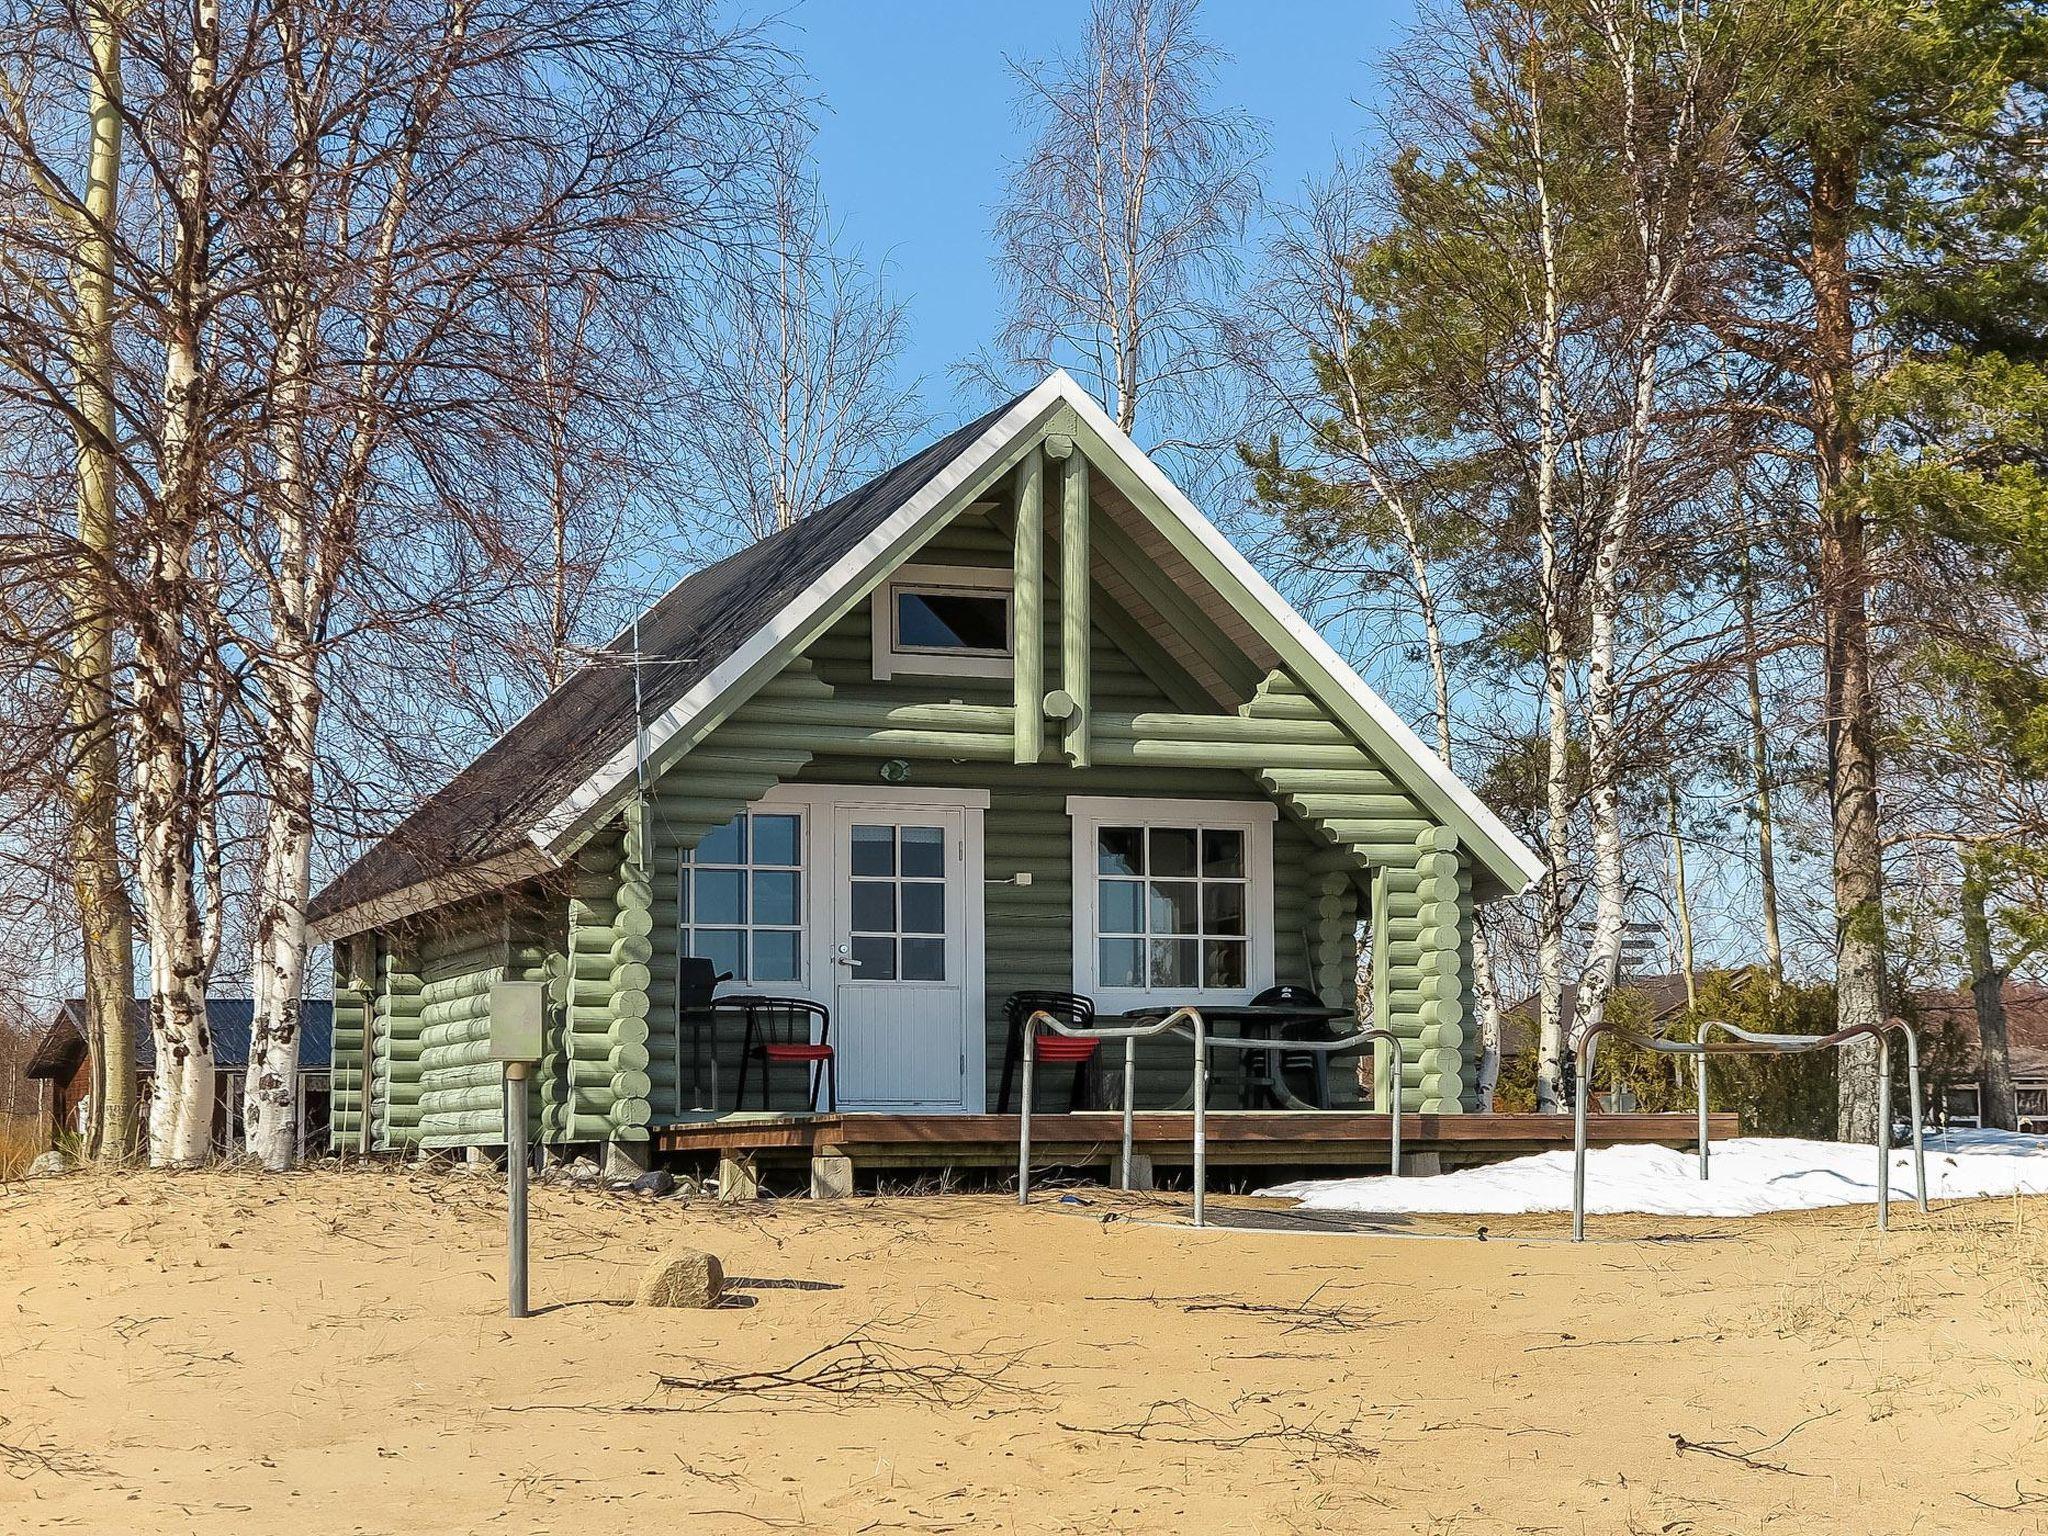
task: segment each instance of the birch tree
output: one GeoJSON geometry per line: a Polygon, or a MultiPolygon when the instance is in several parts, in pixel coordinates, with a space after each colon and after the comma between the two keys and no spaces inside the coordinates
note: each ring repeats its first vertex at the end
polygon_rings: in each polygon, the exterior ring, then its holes
{"type": "Polygon", "coordinates": [[[120,561],[115,259],[124,137],[121,30],[125,4],[83,6],[72,37],[50,17],[22,9],[8,17],[0,84],[6,110],[0,124],[9,156],[4,255],[7,290],[4,354],[13,401],[61,422],[74,442],[75,545],[47,555],[60,569],[69,616],[68,663],[64,663],[72,739],[61,746],[71,831],[71,882],[81,941],[91,1068],[89,1143],[112,1160],[128,1155],[136,1126],[134,1057],[128,1014],[133,996],[132,914],[119,832],[121,769],[115,647],[120,561]],[[76,144],[75,170],[67,170],[66,150],[76,144]]]}
{"type": "Polygon", "coordinates": [[[339,608],[354,583],[352,623],[384,625],[380,605],[413,603],[412,572],[377,546],[393,506],[522,578],[530,569],[521,501],[539,490],[554,573],[543,674],[558,681],[570,631],[569,542],[600,509],[571,483],[600,484],[570,432],[601,417],[619,439],[650,427],[659,326],[681,323],[665,292],[686,257],[711,260],[753,226],[752,171],[774,62],[749,30],[714,25],[705,9],[527,2],[493,11],[479,33],[473,4],[391,8],[367,29],[348,4],[294,6],[272,18],[236,152],[242,182],[257,194],[243,215],[256,317],[269,341],[267,364],[251,390],[262,402],[262,473],[241,550],[263,596],[262,632],[252,645],[260,695],[265,816],[254,915],[255,1026],[244,1096],[251,1151],[271,1168],[287,1166],[298,1143],[293,1108],[326,678],[347,646],[339,608]]]}
{"type": "Polygon", "coordinates": [[[1579,21],[1592,34],[1589,113],[1619,172],[1626,232],[1616,243],[1620,374],[1624,384],[1609,489],[1595,525],[1588,595],[1587,743],[1596,910],[1591,944],[1577,994],[1575,1030],[1580,1036],[1599,1026],[1618,973],[1628,900],[1621,800],[1626,761],[1620,737],[1620,639],[1625,579],[1650,487],[1652,438],[1665,423],[1661,391],[1690,322],[1681,302],[1706,281],[1727,243],[1717,210],[1741,141],[1743,52],[1749,42],[1740,7],[1702,7],[1689,0],[1591,0],[1579,21]]]}
{"type": "MultiPolygon", "coordinates": [[[[1290,446],[1284,451],[1276,432],[1265,447],[1246,452],[1261,501],[1283,511],[1299,565],[1319,582],[1342,578],[1345,602],[1376,609],[1389,597],[1395,633],[1419,632],[1436,751],[1445,766],[1459,772],[1450,616],[1440,585],[1440,564],[1456,546],[1464,516],[1457,493],[1418,452],[1418,402],[1402,397],[1398,362],[1383,353],[1380,320],[1400,304],[1394,277],[1373,238],[1373,214],[1365,174],[1344,161],[1330,177],[1310,186],[1301,206],[1280,213],[1280,230],[1266,252],[1270,275],[1260,288],[1242,359],[1288,422],[1290,446]]],[[[1474,992],[1482,1045],[1476,1084],[1482,1108],[1489,1108],[1499,1068],[1501,1006],[1492,974],[1490,943],[1483,927],[1474,936],[1474,992]]]]}
{"type": "Polygon", "coordinates": [[[693,476],[685,517],[713,547],[763,538],[788,528],[892,460],[929,419],[917,406],[915,385],[896,376],[908,339],[906,311],[856,253],[844,249],[809,162],[809,127],[793,106],[773,138],[759,243],[730,253],[713,277],[706,313],[685,332],[695,386],[678,415],[693,476]]]}
{"type": "Polygon", "coordinates": [[[1100,399],[1124,431],[1135,432],[1144,406],[1155,450],[1231,441],[1217,432],[1229,353],[1220,343],[1220,310],[1239,278],[1239,240],[1257,200],[1256,164],[1264,132],[1248,114],[1216,103],[1213,75],[1220,57],[1199,32],[1197,0],[1094,0],[1079,45],[1049,62],[1011,61],[1019,92],[1016,108],[1030,145],[1010,174],[996,215],[997,273],[1009,303],[994,358],[969,367],[967,373],[997,383],[1065,366],[1100,399]]]}

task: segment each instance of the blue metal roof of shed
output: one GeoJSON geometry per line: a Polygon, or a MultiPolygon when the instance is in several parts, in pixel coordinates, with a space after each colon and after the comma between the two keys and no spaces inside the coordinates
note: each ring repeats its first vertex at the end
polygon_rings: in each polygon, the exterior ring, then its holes
{"type": "MultiPolygon", "coordinates": [[[[208,1021],[216,1066],[224,1068],[244,1067],[248,1061],[254,1008],[252,998],[208,998],[208,1021]]],[[[85,1002],[73,998],[62,1004],[39,1043],[26,1072],[29,1077],[51,1076],[67,1070],[59,1064],[69,1042],[84,1040],[85,1002]]],[[[332,1053],[332,1002],[327,999],[305,999],[301,1006],[300,1062],[302,1069],[322,1070],[330,1065],[332,1053]]],[[[154,1070],[154,1045],[148,1019],[148,999],[139,997],[130,1003],[130,1023],[138,1071],[154,1070]]]]}

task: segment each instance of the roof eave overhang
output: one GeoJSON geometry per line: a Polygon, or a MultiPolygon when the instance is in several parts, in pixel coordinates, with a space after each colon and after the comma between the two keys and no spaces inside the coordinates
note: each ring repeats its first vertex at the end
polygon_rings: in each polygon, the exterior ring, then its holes
{"type": "Polygon", "coordinates": [[[330,942],[415,917],[462,900],[495,892],[515,883],[554,871],[560,866],[541,849],[530,844],[321,915],[308,924],[313,940],[330,942]]]}

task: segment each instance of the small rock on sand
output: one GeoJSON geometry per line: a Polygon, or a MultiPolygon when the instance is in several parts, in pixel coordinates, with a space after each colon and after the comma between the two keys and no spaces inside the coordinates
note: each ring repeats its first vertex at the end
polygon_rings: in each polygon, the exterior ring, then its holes
{"type": "Polygon", "coordinates": [[[672,1308],[703,1308],[715,1305],[721,1295],[724,1278],[722,1266],[714,1255],[691,1249],[676,1249],[657,1260],[644,1272],[636,1297],[636,1305],[672,1308]]]}
{"type": "Polygon", "coordinates": [[[50,1177],[66,1174],[71,1171],[71,1164],[62,1152],[51,1150],[38,1155],[26,1168],[26,1176],[31,1178],[50,1177]]]}

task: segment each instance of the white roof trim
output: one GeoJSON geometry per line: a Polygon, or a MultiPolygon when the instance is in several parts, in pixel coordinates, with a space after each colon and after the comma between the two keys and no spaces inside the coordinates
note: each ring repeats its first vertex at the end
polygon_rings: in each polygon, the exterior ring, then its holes
{"type": "Polygon", "coordinates": [[[1335,684],[1344,697],[1384,732],[1431,789],[1485,831],[1512,860],[1526,887],[1542,874],[1542,861],[1463,783],[1335,650],[1317,630],[1307,622],[1129,438],[1090,395],[1062,371],[1053,376],[1064,385],[1067,402],[1189,532],[1235,577],[1249,595],[1335,684]]]}
{"type": "MultiPolygon", "coordinates": [[[[707,676],[646,725],[644,736],[649,756],[690,726],[724,694],[801,630],[965,482],[977,475],[1011,440],[1059,403],[1069,406],[1186,531],[1193,536],[1330,685],[1340,700],[1363,715],[1405,760],[1397,766],[1423,800],[1453,807],[1495,843],[1527,886],[1541,874],[1541,861],[1432,751],[1159,469],[1072,377],[1059,369],[1003,414],[918,492],[707,676]]],[[[533,842],[554,853],[582,819],[632,780],[642,743],[629,743],[545,816],[530,834],[533,842]]]]}
{"type": "MultiPolygon", "coordinates": [[[[1059,401],[1080,393],[1077,385],[1063,372],[1053,374],[1001,416],[925,486],[744,643],[733,655],[644,727],[646,753],[651,756],[676,735],[689,728],[705,710],[808,623],[919,522],[985,466],[1015,436],[1059,401]]],[[[639,760],[641,742],[630,742],[544,816],[530,833],[531,841],[549,850],[587,814],[632,780],[639,760]]]]}

